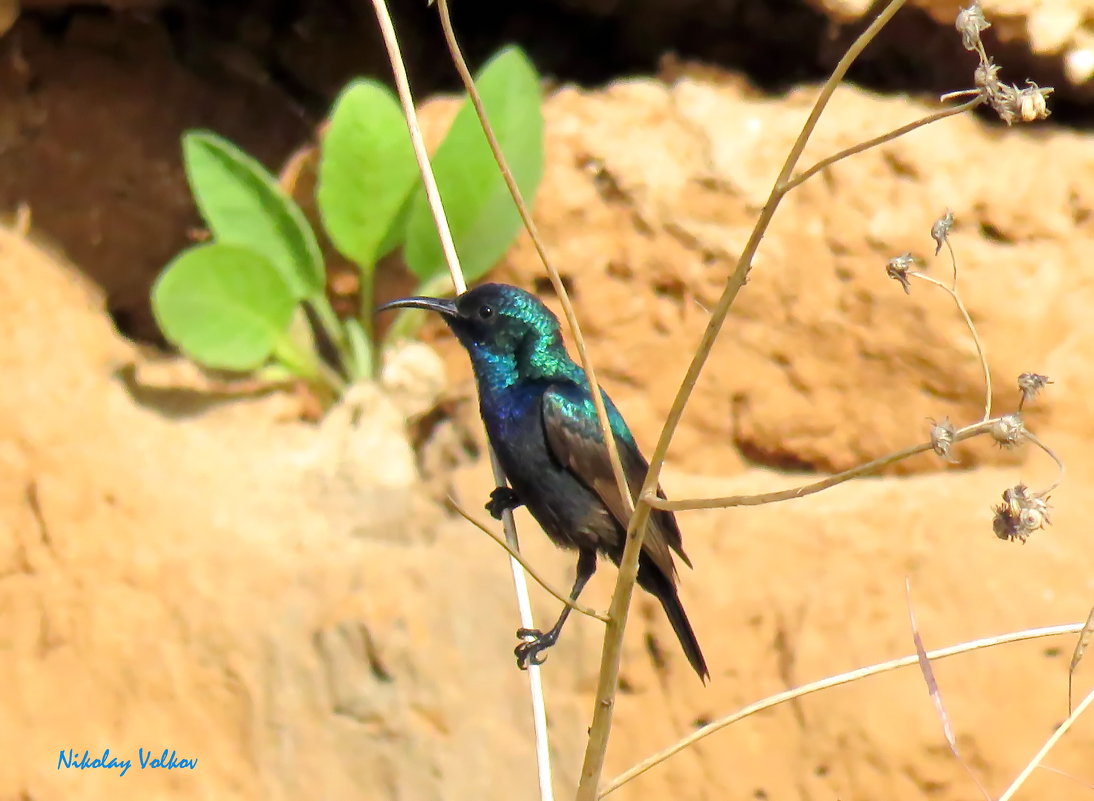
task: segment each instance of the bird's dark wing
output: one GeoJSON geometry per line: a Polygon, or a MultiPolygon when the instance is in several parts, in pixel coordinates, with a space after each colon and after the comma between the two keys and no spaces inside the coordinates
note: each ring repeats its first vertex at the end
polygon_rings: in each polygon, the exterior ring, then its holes
{"type": "MultiPolygon", "coordinates": [[[[588,393],[576,387],[555,385],[544,393],[542,404],[544,428],[549,447],[555,458],[598,496],[619,525],[625,529],[628,513],[612,471],[609,457],[591,399],[588,393]]],[[[643,542],[643,551],[671,582],[676,574],[670,550],[676,551],[687,565],[692,566],[682,549],[681,536],[673,514],[653,509],[648,530],[643,542]]],[[[638,497],[648,466],[614,407],[608,407],[617,419],[612,421],[617,447],[632,498],[638,497]]],[[[611,545],[621,553],[622,543],[621,539],[611,545]]],[[[658,496],[665,496],[658,486],[658,496]]]]}

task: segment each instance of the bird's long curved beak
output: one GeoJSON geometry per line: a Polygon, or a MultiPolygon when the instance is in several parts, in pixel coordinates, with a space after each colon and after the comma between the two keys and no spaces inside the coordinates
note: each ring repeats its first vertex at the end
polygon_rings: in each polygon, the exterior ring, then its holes
{"type": "Polygon", "coordinates": [[[377,307],[374,311],[374,314],[397,308],[414,308],[437,312],[448,319],[457,316],[456,302],[452,299],[415,296],[397,299],[377,307]]]}

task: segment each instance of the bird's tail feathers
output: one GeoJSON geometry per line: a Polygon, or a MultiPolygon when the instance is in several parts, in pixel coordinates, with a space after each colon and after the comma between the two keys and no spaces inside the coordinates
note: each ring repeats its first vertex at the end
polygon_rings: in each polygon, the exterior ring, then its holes
{"type": "Polygon", "coordinates": [[[672,581],[655,568],[642,569],[646,565],[640,565],[639,584],[659,600],[690,664],[705,685],[710,676],[709,671],[697,639],[678,596],[677,590],[672,581]]]}

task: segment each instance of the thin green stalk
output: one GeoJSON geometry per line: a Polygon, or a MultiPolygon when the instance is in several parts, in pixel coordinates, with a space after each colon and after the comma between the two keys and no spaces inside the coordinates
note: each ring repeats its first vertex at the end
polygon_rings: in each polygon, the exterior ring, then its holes
{"type": "Polygon", "coordinates": [[[320,359],[315,351],[302,348],[289,336],[284,336],[276,343],[273,353],[274,358],[297,375],[310,381],[317,381],[323,383],[339,395],[345,390],[345,383],[341,376],[328,365],[320,359]]]}
{"type": "Polygon", "coordinates": [[[375,379],[379,377],[382,368],[379,345],[376,335],[373,311],[374,305],[375,265],[358,265],[359,285],[359,311],[358,318],[366,336],[369,350],[369,363],[371,367],[371,378],[375,379]]]}
{"type": "Polygon", "coordinates": [[[306,299],[326,337],[330,342],[334,349],[340,362],[339,366],[344,375],[349,373],[346,367],[346,348],[345,335],[341,322],[334,311],[325,293],[321,291],[306,299]]]}

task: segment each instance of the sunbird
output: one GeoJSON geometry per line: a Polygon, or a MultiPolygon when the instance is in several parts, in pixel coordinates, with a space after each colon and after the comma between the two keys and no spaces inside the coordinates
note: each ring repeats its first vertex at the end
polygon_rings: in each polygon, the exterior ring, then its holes
{"type": "MultiPolygon", "coordinates": [[[[576,577],[569,597],[574,603],[597,568],[597,554],[604,554],[618,566],[623,553],[628,513],[612,471],[586,372],[571,359],[565,347],[558,318],[535,296],[515,286],[488,282],[451,299],[407,296],[380,306],[377,312],[395,308],[415,308],[438,312],[469,355],[476,380],[482,418],[490,442],[510,486],[495,488],[485,508],[499,520],[504,510],[524,505],[555,545],[578,552],[576,577]]],[[[704,683],[710,675],[700,647],[678,596],[673,551],[691,568],[673,513],[654,509],[651,514],[641,550],[637,583],[660,601],[689,662],[704,683]]],[[[636,499],[649,466],[626,423],[607,394],[601,392],[632,499],[636,499]]],[[[518,628],[517,663],[521,669],[544,662],[546,650],[556,643],[571,608],[565,605],[554,626],[547,631],[518,628]]]]}

